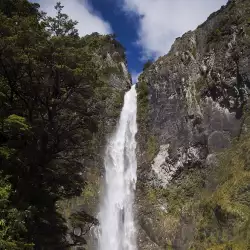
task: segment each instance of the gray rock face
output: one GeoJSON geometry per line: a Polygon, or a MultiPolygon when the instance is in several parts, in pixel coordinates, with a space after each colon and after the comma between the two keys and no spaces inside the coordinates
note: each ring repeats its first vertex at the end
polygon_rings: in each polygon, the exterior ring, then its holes
{"type": "MultiPolygon", "coordinates": [[[[174,179],[178,178],[179,173],[184,169],[199,167],[208,167],[216,164],[216,154],[224,149],[229,147],[233,138],[239,135],[242,125],[241,119],[244,107],[249,98],[250,89],[250,25],[249,20],[250,2],[245,0],[231,1],[219,11],[211,15],[206,22],[199,26],[195,31],[184,34],[181,38],[177,38],[170,51],[166,56],[161,57],[142,74],[139,79],[139,92],[141,83],[146,83],[148,87],[148,123],[146,131],[139,130],[139,150],[138,154],[139,162],[139,180],[147,179],[152,186],[165,187],[174,179]],[[152,161],[145,160],[145,150],[146,138],[151,135],[156,138],[158,149],[152,161]]],[[[139,185],[143,185],[142,181],[139,185]]]]}
{"type": "MultiPolygon", "coordinates": [[[[241,0],[231,2],[213,15],[195,31],[186,33],[182,38],[178,38],[172,47],[168,55],[160,58],[141,76],[140,80],[147,83],[149,90],[148,102],[149,106],[150,129],[157,138],[159,146],[168,144],[170,149],[181,152],[182,155],[194,150],[201,160],[205,160],[207,155],[218,151],[229,146],[232,137],[237,136],[241,127],[240,119],[242,115],[244,104],[248,101],[250,82],[249,66],[250,54],[250,44],[246,44],[250,39],[250,34],[247,34],[248,22],[241,17],[241,21],[237,19],[237,15],[247,15],[241,8],[246,1],[241,0]],[[237,26],[230,18],[233,11],[237,22],[237,26]]],[[[193,160],[182,159],[180,166],[193,160]]],[[[176,160],[170,156],[169,160],[176,164],[176,160]]]]}
{"type": "Polygon", "coordinates": [[[175,155],[169,153],[169,146],[171,145],[167,144],[169,145],[162,145],[160,146],[160,150],[159,152],[151,164],[152,171],[151,172],[151,178],[152,182],[151,183],[155,186],[166,187],[175,175],[178,170],[185,167],[185,165],[194,164],[201,164],[200,160],[201,158],[200,153],[200,149],[196,147],[191,147],[184,149],[183,147],[179,147],[176,152],[175,155]]]}

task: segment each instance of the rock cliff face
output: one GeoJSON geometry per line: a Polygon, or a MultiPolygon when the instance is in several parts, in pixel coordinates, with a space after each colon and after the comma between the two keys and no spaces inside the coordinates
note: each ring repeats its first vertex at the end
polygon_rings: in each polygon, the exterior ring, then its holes
{"type": "MultiPolygon", "coordinates": [[[[65,200],[58,203],[58,208],[66,219],[69,230],[68,240],[70,244],[75,245],[74,249],[80,248],[87,243],[90,247],[94,248],[90,239],[90,229],[99,222],[95,219],[99,208],[99,194],[102,181],[103,167],[103,153],[106,143],[106,139],[114,129],[122,107],[124,94],[131,85],[131,77],[127,69],[127,63],[125,57],[125,52],[122,46],[111,36],[103,36],[95,33],[84,38],[86,44],[84,48],[90,55],[97,69],[97,73],[98,80],[93,99],[97,100],[88,107],[97,111],[93,120],[97,123],[93,125],[93,134],[91,134],[89,142],[83,140],[83,144],[88,143],[88,158],[82,156],[82,152],[71,152],[81,162],[83,170],[82,175],[86,181],[84,189],[81,196],[69,200],[65,200]]],[[[81,106],[81,100],[73,97],[72,102],[81,106]]],[[[91,238],[95,241],[94,236],[91,238]]]]}
{"type": "MultiPolygon", "coordinates": [[[[139,181],[137,198],[137,204],[140,232],[139,249],[246,249],[247,243],[238,248],[234,245],[230,245],[237,235],[211,225],[202,227],[201,219],[197,219],[199,212],[203,213],[206,209],[200,211],[197,207],[203,206],[201,192],[217,192],[216,185],[221,185],[225,182],[215,183],[214,178],[220,178],[223,174],[213,173],[222,165],[221,158],[227,148],[231,148],[233,140],[241,137],[242,131],[246,131],[245,119],[250,90],[250,2],[246,0],[230,1],[217,12],[212,14],[205,23],[201,25],[194,31],[187,32],[181,38],[177,38],[170,51],[166,56],[161,57],[139,76],[138,91],[138,116],[139,128],[138,141],[139,181]],[[211,230],[217,231],[218,235],[211,237],[211,230]]],[[[229,221],[230,214],[224,206],[216,204],[208,211],[220,222],[217,215],[218,209],[229,221]]],[[[213,197],[212,193],[207,197],[213,197]]]]}

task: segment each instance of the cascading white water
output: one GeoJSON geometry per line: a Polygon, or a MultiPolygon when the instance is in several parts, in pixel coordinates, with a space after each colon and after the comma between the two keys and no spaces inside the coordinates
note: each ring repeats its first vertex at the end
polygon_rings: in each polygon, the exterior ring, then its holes
{"type": "Polygon", "coordinates": [[[118,126],[115,133],[109,140],[106,150],[104,163],[106,172],[105,177],[105,191],[99,215],[100,225],[99,250],[137,250],[136,239],[136,231],[133,212],[134,191],[136,186],[136,172],[137,168],[136,153],[136,143],[135,136],[137,132],[136,114],[137,112],[137,95],[135,86],[132,86],[131,90],[125,94],[124,103],[118,126]]]}

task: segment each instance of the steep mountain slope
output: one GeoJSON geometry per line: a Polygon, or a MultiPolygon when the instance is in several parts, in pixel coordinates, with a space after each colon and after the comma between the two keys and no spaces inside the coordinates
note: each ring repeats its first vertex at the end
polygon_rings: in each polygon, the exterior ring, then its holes
{"type": "Polygon", "coordinates": [[[247,128],[250,79],[250,2],[246,0],[233,0],[209,17],[207,21],[198,27],[195,31],[184,34],[181,38],[177,38],[170,51],[166,56],[161,57],[142,73],[139,79],[138,88],[139,95],[138,99],[139,145],[138,154],[139,168],[138,213],[141,230],[140,249],[249,249],[249,224],[250,220],[248,154],[249,133],[247,128]]]}

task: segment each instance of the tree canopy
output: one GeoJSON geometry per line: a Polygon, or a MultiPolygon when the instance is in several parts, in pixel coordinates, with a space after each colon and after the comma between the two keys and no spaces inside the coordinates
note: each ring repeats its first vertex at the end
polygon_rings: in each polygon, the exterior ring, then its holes
{"type": "Polygon", "coordinates": [[[52,18],[39,11],[39,5],[31,3],[26,0],[0,0],[0,144],[0,249],[64,249],[68,244],[65,240],[66,230],[64,219],[59,215],[56,209],[56,202],[61,199],[68,198],[81,193],[84,182],[81,176],[82,166],[81,160],[84,155],[88,156],[88,143],[91,139],[91,134],[97,130],[96,119],[96,101],[93,94],[99,82],[91,56],[83,47],[87,44],[84,39],[79,37],[75,22],[63,13],[63,7],[60,3],[56,3],[57,16],[52,18]]]}

